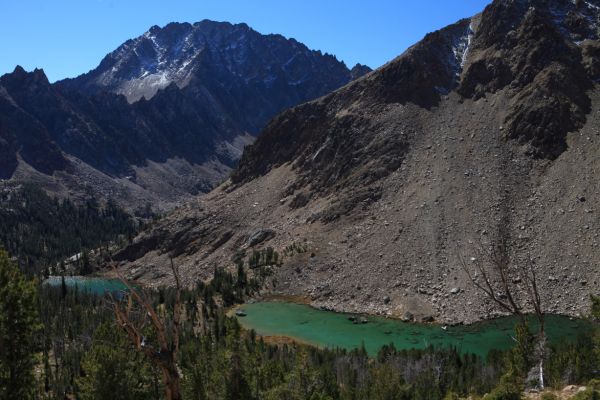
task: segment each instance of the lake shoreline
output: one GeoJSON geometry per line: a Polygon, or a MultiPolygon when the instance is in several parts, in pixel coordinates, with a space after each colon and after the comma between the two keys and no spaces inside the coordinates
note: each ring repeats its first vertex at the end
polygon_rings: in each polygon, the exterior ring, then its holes
{"type": "MultiPolygon", "coordinates": [[[[279,300],[257,301],[234,306],[228,312],[228,316],[235,316],[236,310],[245,310],[246,316],[237,317],[240,324],[245,330],[253,330],[266,341],[272,338],[278,343],[290,341],[322,348],[332,348],[336,347],[350,349],[359,347],[363,342],[371,355],[375,355],[381,346],[392,343],[398,348],[425,348],[430,345],[437,347],[455,347],[461,351],[486,356],[491,349],[510,349],[516,319],[510,316],[497,318],[466,325],[445,326],[433,323],[421,323],[407,322],[382,316],[366,316],[368,322],[364,323],[353,322],[350,318],[361,315],[320,310],[305,304],[292,303],[279,300]]],[[[567,316],[547,314],[549,337],[553,340],[572,339],[589,328],[587,320],[571,319],[567,316]]],[[[532,332],[536,329],[536,320],[529,315],[532,332]]]]}
{"type": "MultiPolygon", "coordinates": [[[[435,320],[428,322],[423,322],[415,320],[407,321],[399,316],[393,315],[377,314],[361,312],[352,312],[315,305],[308,296],[277,294],[266,294],[250,298],[247,302],[234,306],[236,307],[257,302],[274,301],[286,303],[300,304],[308,306],[315,310],[335,313],[349,316],[366,317],[366,318],[373,317],[408,323],[418,325],[432,325],[453,327],[460,326],[468,326],[507,317],[513,316],[512,314],[500,312],[490,318],[470,319],[466,321],[452,322],[445,322],[442,320],[435,320]]],[[[568,314],[558,313],[548,313],[544,315],[553,315],[567,318],[574,321],[579,320],[585,320],[585,317],[568,314]]],[[[524,314],[532,317],[533,312],[524,314]]]]}

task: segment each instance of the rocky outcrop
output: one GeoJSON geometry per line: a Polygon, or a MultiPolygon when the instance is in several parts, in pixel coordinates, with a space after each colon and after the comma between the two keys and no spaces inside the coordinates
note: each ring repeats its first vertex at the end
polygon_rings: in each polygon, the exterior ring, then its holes
{"type": "Polygon", "coordinates": [[[13,79],[6,79],[0,78],[0,179],[7,179],[12,176],[18,165],[18,155],[25,161],[41,172],[51,174],[55,171],[65,171],[69,165],[59,148],[53,141],[46,127],[30,115],[18,105],[18,98],[15,99],[11,93],[15,86],[28,88],[29,93],[46,90],[51,87],[42,70],[36,70],[28,75],[21,67],[17,67],[12,75],[13,79]]]}
{"type": "Polygon", "coordinates": [[[340,187],[357,179],[363,185],[379,180],[398,168],[408,147],[406,136],[415,129],[415,124],[398,122],[395,127],[382,126],[369,115],[376,112],[387,104],[410,103],[429,109],[437,104],[443,96],[456,87],[466,52],[469,39],[472,34],[469,20],[463,20],[458,23],[428,35],[404,54],[379,69],[374,73],[318,101],[302,105],[282,113],[267,126],[259,140],[245,151],[237,169],[232,174],[232,182],[237,183],[246,182],[266,173],[270,169],[293,159],[298,168],[312,183],[313,189],[340,187]],[[368,111],[364,113],[359,112],[359,107],[367,107],[368,111]]]}
{"type": "Polygon", "coordinates": [[[590,100],[586,93],[592,86],[595,79],[593,67],[593,43],[598,40],[597,31],[598,6],[592,2],[573,2],[565,0],[541,1],[518,0],[514,1],[497,1],[490,5],[482,15],[479,29],[473,39],[469,60],[465,67],[458,92],[465,96],[476,99],[503,89],[507,90],[512,101],[508,104],[504,123],[506,136],[530,146],[529,151],[535,157],[556,158],[566,149],[566,133],[581,128],[590,109],[590,100]],[[582,48],[581,43],[584,39],[588,43],[582,48]],[[584,55],[588,61],[583,62],[584,55]]]}

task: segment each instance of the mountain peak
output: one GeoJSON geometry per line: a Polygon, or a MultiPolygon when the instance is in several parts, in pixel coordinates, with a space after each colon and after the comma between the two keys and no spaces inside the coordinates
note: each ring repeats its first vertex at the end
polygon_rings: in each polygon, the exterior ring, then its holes
{"type": "Polygon", "coordinates": [[[161,27],[157,25],[153,25],[148,31],[147,33],[151,34],[155,34],[163,29],[161,27]]]}
{"type": "Polygon", "coordinates": [[[44,86],[50,86],[49,81],[43,69],[37,68],[30,72],[26,71],[21,65],[17,65],[12,73],[4,74],[0,79],[5,82],[10,80],[12,81],[27,82],[28,85],[33,83],[44,86]]]}
{"type": "Polygon", "coordinates": [[[12,74],[17,75],[24,75],[28,72],[20,65],[16,65],[16,66],[13,71],[12,74]]]}
{"type": "MultiPolygon", "coordinates": [[[[333,75],[346,75],[346,82],[363,73],[363,68],[352,73],[333,56],[310,50],[293,39],[287,39],[280,35],[262,35],[242,23],[236,24],[206,20],[195,23],[171,23],[163,27],[154,26],[141,36],[130,40],[105,57],[97,68],[79,77],[60,82],[60,86],[94,93],[105,90],[125,95],[131,103],[144,97],[148,99],[173,82],[182,89],[203,75],[206,64],[218,65],[220,79],[238,79],[243,76],[248,81],[244,83],[268,87],[273,84],[300,85],[307,79],[307,71],[327,65],[323,73],[333,75]],[[281,78],[286,82],[278,82],[281,78]]],[[[321,94],[328,89],[324,88],[321,94]]]]}
{"type": "Polygon", "coordinates": [[[49,82],[47,76],[42,68],[35,68],[33,72],[33,76],[39,81],[43,81],[43,82],[48,84],[49,82]]]}
{"type": "Polygon", "coordinates": [[[557,29],[564,38],[577,44],[587,39],[592,40],[598,39],[598,18],[600,14],[600,1],[595,0],[496,0],[486,8],[483,14],[482,27],[479,40],[488,47],[499,43],[498,39],[502,37],[518,26],[528,15],[541,13],[546,21],[557,29]]]}
{"type": "Polygon", "coordinates": [[[14,174],[18,153],[37,172],[51,173],[68,165],[60,157],[78,159],[72,166],[75,174],[86,168],[86,185],[90,176],[103,176],[101,193],[123,193],[123,197],[136,196],[164,200],[172,204],[189,195],[208,191],[214,184],[223,179],[240,156],[243,148],[281,110],[321,96],[348,83],[354,76],[343,63],[278,35],[262,35],[245,25],[204,20],[194,24],[173,22],[162,27],[153,26],[141,36],[127,41],[105,57],[97,68],[77,78],[50,85],[42,69],[26,72],[21,66],[0,79],[0,99],[13,110],[9,113],[0,112],[0,120],[3,124],[0,140],[12,144],[4,153],[7,161],[0,166],[0,176],[14,174]],[[58,160],[46,166],[41,162],[51,157],[43,152],[51,147],[58,160]],[[25,133],[23,118],[33,121],[36,135],[25,133]],[[139,184],[137,189],[111,181],[112,177],[127,178],[132,185],[139,184]],[[5,137],[4,125],[16,126],[15,133],[5,137]],[[28,146],[34,141],[41,143],[33,151],[28,146]],[[165,169],[152,166],[165,165],[165,169]]]}

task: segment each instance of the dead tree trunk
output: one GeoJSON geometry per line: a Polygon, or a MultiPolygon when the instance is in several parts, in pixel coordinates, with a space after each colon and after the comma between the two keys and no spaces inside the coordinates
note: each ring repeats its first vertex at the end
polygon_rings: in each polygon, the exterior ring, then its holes
{"type": "Polygon", "coordinates": [[[539,356],[538,375],[540,389],[544,390],[544,367],[546,342],[545,329],[545,318],[538,289],[535,270],[531,256],[528,256],[526,264],[526,269],[524,272],[526,283],[526,287],[530,301],[534,310],[537,319],[539,324],[538,337],[537,343],[539,356]]]}
{"type": "Polygon", "coordinates": [[[526,316],[524,312],[525,307],[530,306],[533,310],[539,325],[534,358],[538,359],[535,366],[540,389],[544,389],[544,367],[546,340],[544,314],[538,288],[534,265],[530,257],[515,270],[510,268],[510,259],[506,240],[500,240],[498,244],[490,247],[490,251],[486,252],[480,243],[477,256],[474,261],[476,271],[476,275],[474,275],[459,251],[458,258],[462,268],[469,278],[472,284],[481,291],[500,308],[520,318],[522,324],[526,324],[526,316]],[[518,300],[517,293],[518,289],[516,285],[520,282],[524,283],[528,303],[523,304],[518,300]]]}
{"type": "Polygon", "coordinates": [[[177,357],[179,349],[179,334],[181,318],[181,286],[178,273],[171,259],[171,266],[176,285],[176,291],[171,328],[170,330],[165,320],[159,316],[148,297],[139,289],[135,288],[115,269],[118,277],[128,289],[121,299],[115,299],[111,294],[111,301],[117,323],[126,333],[138,351],[143,353],[161,372],[166,400],[181,400],[180,377],[177,361],[177,357]],[[156,336],[156,343],[148,343],[142,329],[147,326],[151,326],[156,336]]]}

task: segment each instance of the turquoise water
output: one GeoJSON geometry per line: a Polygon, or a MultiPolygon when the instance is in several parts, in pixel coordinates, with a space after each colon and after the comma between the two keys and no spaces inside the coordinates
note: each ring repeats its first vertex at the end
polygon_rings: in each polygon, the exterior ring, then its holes
{"type": "MultiPolygon", "coordinates": [[[[65,283],[68,288],[72,288],[77,287],[78,290],[99,295],[103,295],[107,292],[115,292],[128,289],[119,279],[112,279],[78,276],[65,276],[65,283]]],[[[50,276],[44,283],[53,286],[60,286],[62,283],[62,277],[58,276],[50,276]]]]}
{"type": "MultiPolygon", "coordinates": [[[[474,353],[483,357],[492,349],[504,350],[513,346],[514,327],[517,319],[513,317],[504,317],[467,326],[448,327],[444,330],[441,325],[429,324],[415,324],[379,317],[367,317],[369,322],[365,324],[355,324],[347,318],[351,315],[318,310],[306,305],[275,301],[268,301],[244,305],[240,308],[248,315],[238,318],[243,327],[254,330],[259,334],[265,336],[285,336],[321,347],[352,349],[360,347],[362,342],[370,355],[376,355],[378,350],[384,345],[393,343],[397,349],[425,348],[431,345],[438,347],[454,346],[461,352],[474,353]]],[[[549,314],[546,318],[546,331],[551,342],[562,338],[571,339],[591,328],[588,322],[581,320],[571,320],[567,317],[549,314]]],[[[537,328],[537,324],[532,317],[531,326],[533,333],[537,328]]]]}

